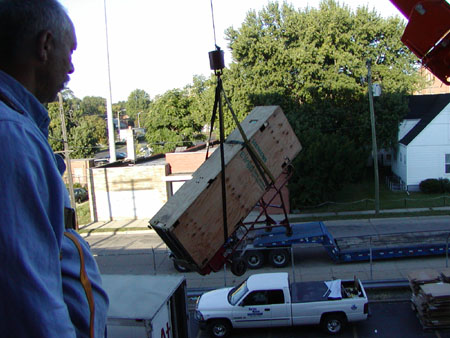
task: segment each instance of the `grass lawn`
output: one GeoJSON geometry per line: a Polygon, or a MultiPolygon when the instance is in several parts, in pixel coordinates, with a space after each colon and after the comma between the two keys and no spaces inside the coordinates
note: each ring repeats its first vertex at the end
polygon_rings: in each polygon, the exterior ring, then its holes
{"type": "Polygon", "coordinates": [[[89,205],[89,201],[87,201],[76,205],[76,211],[78,226],[83,225],[91,222],[90,211],[89,205]]]}
{"type": "MultiPolygon", "coordinates": [[[[306,207],[299,210],[303,213],[308,212],[333,212],[350,211],[375,210],[375,204],[374,181],[368,180],[361,183],[350,184],[340,191],[336,193],[334,200],[324,204],[323,206],[310,208],[306,207]]],[[[450,194],[426,194],[419,192],[412,192],[408,193],[404,191],[398,192],[390,191],[385,183],[380,178],[380,209],[422,208],[438,207],[443,206],[450,206],[450,194]]]]}

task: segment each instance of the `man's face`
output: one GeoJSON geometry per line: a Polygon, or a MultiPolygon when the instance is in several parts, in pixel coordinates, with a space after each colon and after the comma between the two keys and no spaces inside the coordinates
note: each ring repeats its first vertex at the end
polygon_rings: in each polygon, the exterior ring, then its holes
{"type": "Polygon", "coordinates": [[[48,59],[48,61],[44,71],[38,80],[40,82],[38,92],[39,92],[38,99],[43,103],[53,102],[56,99],[58,92],[62,90],[70,79],[69,74],[74,73],[74,67],[72,63],[72,54],[76,47],[77,43],[74,28],[69,32],[63,33],[59,42],[56,38],[53,41],[53,47],[48,59]]]}

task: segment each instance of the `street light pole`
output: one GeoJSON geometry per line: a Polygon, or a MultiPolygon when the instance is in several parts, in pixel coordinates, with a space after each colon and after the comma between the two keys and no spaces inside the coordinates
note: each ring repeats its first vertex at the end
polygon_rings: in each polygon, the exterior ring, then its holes
{"type": "Polygon", "coordinates": [[[137,117],[138,115],[138,128],[140,128],[140,116],[141,112],[138,112],[137,117]]]}
{"type": "Polygon", "coordinates": [[[375,187],[375,212],[378,216],[380,207],[379,194],[379,185],[378,162],[378,155],[376,137],[375,119],[373,101],[373,88],[372,84],[371,63],[371,59],[369,58],[366,63],[368,70],[368,82],[369,102],[371,123],[372,139],[372,149],[374,165],[375,187]]]}
{"type": "Polygon", "coordinates": [[[118,110],[117,113],[117,120],[118,134],[120,137],[120,128],[121,130],[120,125],[120,110],[118,110]]]}
{"type": "Polygon", "coordinates": [[[116,156],[115,143],[113,123],[112,102],[111,80],[110,69],[109,51],[108,32],[107,17],[106,4],[106,0],[104,0],[105,27],[106,33],[106,41],[107,61],[108,75],[109,93],[107,96],[107,113],[108,131],[109,145],[110,161],[111,163],[116,161],[116,156]]]}

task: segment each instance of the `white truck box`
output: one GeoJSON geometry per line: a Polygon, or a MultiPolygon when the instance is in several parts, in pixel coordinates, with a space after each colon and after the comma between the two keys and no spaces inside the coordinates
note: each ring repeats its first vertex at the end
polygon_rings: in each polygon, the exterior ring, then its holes
{"type": "Polygon", "coordinates": [[[180,276],[127,275],[102,275],[103,286],[108,295],[110,303],[107,321],[107,330],[108,338],[140,338],[144,337],[155,338],[167,337],[174,338],[184,338],[189,336],[189,328],[187,316],[186,282],[184,277],[180,276]]]}

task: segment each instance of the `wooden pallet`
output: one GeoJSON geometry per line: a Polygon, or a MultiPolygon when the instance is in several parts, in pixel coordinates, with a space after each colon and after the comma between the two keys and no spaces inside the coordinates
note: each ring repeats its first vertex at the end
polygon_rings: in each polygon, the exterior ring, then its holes
{"type": "MultiPolygon", "coordinates": [[[[150,224],[157,232],[176,256],[194,265],[198,271],[207,271],[208,262],[222,249],[225,242],[222,209],[220,149],[216,149],[208,160],[201,165],[193,175],[191,180],[185,183],[169,200],[151,220],[150,224]]],[[[238,226],[240,221],[245,218],[264,194],[267,188],[248,152],[244,145],[240,132],[236,128],[229,136],[224,143],[226,182],[227,217],[228,235],[232,234],[238,226]]],[[[245,134],[258,155],[275,178],[279,177],[283,171],[286,161],[293,160],[301,149],[300,143],[280,107],[276,106],[255,107],[241,124],[245,134]]]]}

